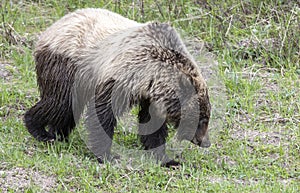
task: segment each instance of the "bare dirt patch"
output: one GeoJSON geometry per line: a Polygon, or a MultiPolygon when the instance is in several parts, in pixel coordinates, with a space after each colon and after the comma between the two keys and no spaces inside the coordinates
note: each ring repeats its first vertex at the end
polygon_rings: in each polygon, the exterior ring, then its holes
{"type": "Polygon", "coordinates": [[[12,75],[11,70],[15,69],[14,68],[14,67],[10,65],[10,64],[6,62],[1,62],[0,60],[0,79],[3,79],[7,81],[11,79],[12,75]]]}
{"type": "Polygon", "coordinates": [[[242,140],[244,139],[251,143],[249,144],[255,145],[256,143],[259,144],[264,143],[262,144],[267,144],[277,146],[279,146],[282,138],[284,136],[278,132],[263,132],[255,130],[244,130],[240,129],[242,130],[237,130],[232,134],[232,138],[235,139],[242,140]]]}
{"type": "MultiPolygon", "coordinates": [[[[255,185],[259,184],[262,180],[262,179],[255,178],[249,179],[239,179],[235,178],[231,179],[224,177],[209,177],[208,180],[210,183],[215,184],[221,184],[225,182],[229,183],[233,183],[237,185],[244,185],[248,186],[251,185],[255,185]]],[[[289,178],[285,179],[283,179],[276,181],[279,183],[283,185],[283,186],[287,186],[292,183],[295,179],[289,178]]]]}
{"type": "Polygon", "coordinates": [[[0,190],[4,192],[8,192],[9,190],[13,190],[17,192],[22,192],[28,188],[32,186],[38,187],[45,192],[50,192],[56,185],[56,178],[53,176],[48,176],[36,171],[31,170],[31,169],[18,168],[14,168],[9,170],[4,170],[0,169],[0,190]]]}

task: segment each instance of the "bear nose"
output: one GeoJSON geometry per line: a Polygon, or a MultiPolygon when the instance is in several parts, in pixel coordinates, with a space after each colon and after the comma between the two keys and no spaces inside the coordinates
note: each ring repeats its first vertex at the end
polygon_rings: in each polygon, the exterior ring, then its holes
{"type": "Polygon", "coordinates": [[[204,141],[202,141],[200,145],[200,147],[207,148],[211,146],[211,142],[208,140],[204,141]]]}

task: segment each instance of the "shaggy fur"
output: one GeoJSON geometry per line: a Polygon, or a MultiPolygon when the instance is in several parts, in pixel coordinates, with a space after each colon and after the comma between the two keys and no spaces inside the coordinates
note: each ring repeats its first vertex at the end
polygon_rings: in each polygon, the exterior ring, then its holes
{"type": "MultiPolygon", "coordinates": [[[[80,113],[75,119],[72,110],[71,90],[74,83],[74,75],[77,70],[75,63],[81,56],[84,49],[94,47],[96,43],[101,41],[109,35],[120,30],[139,25],[137,22],[130,20],[119,15],[103,9],[94,9],[91,8],[78,10],[63,17],[47,29],[40,37],[36,45],[35,54],[35,59],[37,75],[37,80],[41,96],[41,100],[25,114],[25,123],[30,133],[37,139],[43,141],[50,141],[55,139],[57,134],[62,139],[66,138],[75,126],[75,120],[79,119],[80,113]],[[44,129],[48,124],[49,132],[44,129]]],[[[83,109],[83,106],[78,106],[77,109],[83,109]]]]}
{"type": "Polygon", "coordinates": [[[192,142],[203,147],[208,147],[210,143],[208,137],[208,124],[210,116],[210,104],[206,85],[195,62],[186,49],[175,30],[167,24],[153,23],[139,24],[107,11],[118,19],[123,19],[123,23],[116,23],[109,26],[116,32],[111,35],[106,35],[101,42],[96,37],[101,33],[102,17],[95,17],[93,22],[99,22],[99,26],[89,24],[91,19],[86,19],[86,12],[92,11],[88,9],[76,12],[65,17],[47,30],[38,43],[35,54],[38,82],[42,99],[25,114],[25,122],[29,132],[36,138],[43,141],[54,140],[56,135],[66,138],[75,126],[83,110],[84,106],[88,105],[86,125],[89,132],[89,146],[93,152],[100,160],[109,155],[114,131],[118,117],[134,105],[140,105],[139,120],[139,135],[146,150],[151,150],[157,158],[163,162],[166,166],[179,164],[165,156],[165,145],[167,134],[167,123],[173,123],[178,129],[178,137],[192,142]],[[69,25],[68,19],[75,17],[79,21],[69,25]],[[50,34],[60,27],[62,27],[59,33],[54,36],[50,34]],[[47,125],[50,131],[44,130],[47,125]],[[91,29],[91,33],[84,30],[91,29]]]}

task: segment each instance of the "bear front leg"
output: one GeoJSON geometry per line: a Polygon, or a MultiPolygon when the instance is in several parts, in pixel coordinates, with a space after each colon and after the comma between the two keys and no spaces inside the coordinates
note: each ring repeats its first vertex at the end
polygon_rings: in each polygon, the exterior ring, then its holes
{"type": "Polygon", "coordinates": [[[111,104],[107,102],[101,101],[101,97],[96,99],[94,104],[89,103],[87,113],[87,117],[86,124],[88,132],[88,146],[93,153],[94,153],[97,158],[99,163],[103,163],[104,160],[110,160],[110,153],[113,137],[114,132],[114,128],[116,125],[116,119],[114,116],[111,106],[111,104]]]}
{"type": "Polygon", "coordinates": [[[140,104],[140,109],[138,117],[139,119],[139,133],[141,142],[146,150],[150,151],[155,157],[158,161],[161,161],[162,165],[163,166],[168,167],[180,165],[180,163],[169,158],[168,157],[165,152],[165,147],[166,139],[168,135],[168,131],[167,127],[166,122],[163,118],[159,117],[156,112],[155,109],[150,113],[150,101],[151,100],[147,99],[142,101],[140,104]]]}

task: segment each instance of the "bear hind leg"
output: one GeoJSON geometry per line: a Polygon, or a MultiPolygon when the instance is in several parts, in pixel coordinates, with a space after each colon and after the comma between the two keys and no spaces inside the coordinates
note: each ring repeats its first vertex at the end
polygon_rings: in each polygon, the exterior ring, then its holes
{"type": "Polygon", "coordinates": [[[70,112],[65,112],[62,114],[64,115],[59,117],[53,121],[49,123],[49,133],[54,136],[60,141],[67,141],[70,134],[75,127],[76,126],[72,112],[73,111],[68,111],[70,112]]]}
{"type": "Polygon", "coordinates": [[[49,111],[48,106],[46,101],[42,100],[39,101],[39,102],[35,104],[32,108],[27,111],[24,116],[24,121],[28,131],[33,137],[40,141],[45,141],[43,142],[51,141],[55,140],[55,136],[45,130],[45,127],[48,123],[48,116],[47,112],[49,111]]]}

